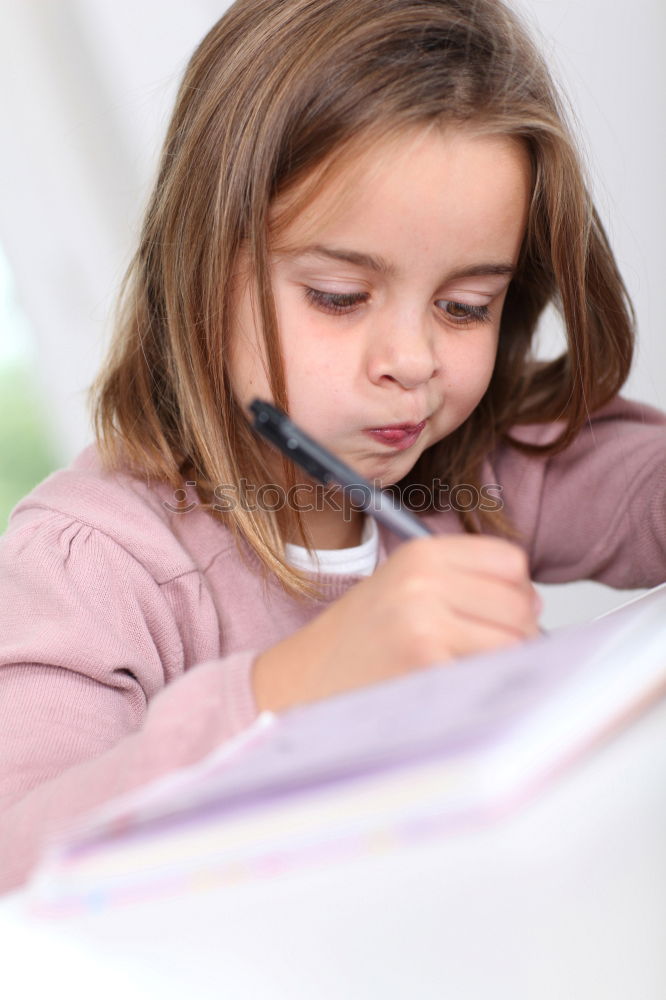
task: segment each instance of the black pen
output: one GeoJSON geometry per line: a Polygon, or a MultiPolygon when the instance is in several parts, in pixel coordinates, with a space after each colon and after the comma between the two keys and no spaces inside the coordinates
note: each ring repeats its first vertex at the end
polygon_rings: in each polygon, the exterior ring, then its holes
{"type": "Polygon", "coordinates": [[[316,480],[325,485],[332,483],[338,484],[352,499],[355,506],[364,510],[404,539],[431,536],[432,532],[411,512],[403,508],[392,495],[375,487],[296,426],[286,414],[271,404],[256,398],[248,407],[254,416],[254,429],[316,480]]]}

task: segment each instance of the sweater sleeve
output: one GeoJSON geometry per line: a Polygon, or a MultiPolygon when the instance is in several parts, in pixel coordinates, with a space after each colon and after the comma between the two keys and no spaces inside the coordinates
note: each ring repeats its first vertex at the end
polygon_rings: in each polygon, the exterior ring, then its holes
{"type": "MultiPolygon", "coordinates": [[[[531,571],[534,580],[551,583],[587,579],[624,589],[653,587],[666,580],[666,415],[653,408],[618,398],[594,414],[571,445],[562,452],[547,459],[532,458],[506,448],[495,467],[503,487],[507,511],[529,550],[531,571]]],[[[540,443],[556,436],[560,428],[553,424],[520,428],[517,436],[540,443]]]]}
{"type": "Polygon", "coordinates": [[[103,532],[52,511],[20,521],[0,541],[0,892],[22,883],[37,859],[45,839],[68,819],[179,767],[189,765],[250,724],[256,713],[251,687],[252,652],[244,652],[191,664],[196,638],[184,633],[179,621],[186,617],[194,624],[212,613],[196,571],[159,583],[136,558],[103,532]]]}

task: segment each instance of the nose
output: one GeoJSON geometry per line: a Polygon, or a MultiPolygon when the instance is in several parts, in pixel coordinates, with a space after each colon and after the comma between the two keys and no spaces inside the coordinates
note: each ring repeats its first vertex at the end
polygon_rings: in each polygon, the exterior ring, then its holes
{"type": "Polygon", "coordinates": [[[376,330],[373,338],[368,361],[369,378],[375,383],[390,382],[397,383],[405,389],[413,389],[428,382],[439,371],[439,361],[437,356],[434,334],[428,323],[417,324],[409,323],[383,325],[376,330]]]}

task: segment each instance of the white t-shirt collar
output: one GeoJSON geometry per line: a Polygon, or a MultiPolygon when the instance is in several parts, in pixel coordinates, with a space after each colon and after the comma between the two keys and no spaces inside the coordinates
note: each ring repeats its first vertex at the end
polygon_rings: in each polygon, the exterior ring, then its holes
{"type": "Polygon", "coordinates": [[[303,547],[289,543],[285,544],[285,553],[288,562],[296,569],[315,574],[336,574],[369,576],[375,571],[379,554],[379,534],[375,518],[365,514],[360,545],[343,549],[317,550],[311,553],[303,547]]]}

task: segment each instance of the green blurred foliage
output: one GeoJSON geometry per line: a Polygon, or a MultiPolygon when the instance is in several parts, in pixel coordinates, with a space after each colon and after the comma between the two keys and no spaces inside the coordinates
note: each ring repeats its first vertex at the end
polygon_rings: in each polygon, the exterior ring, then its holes
{"type": "Polygon", "coordinates": [[[47,422],[42,410],[32,368],[29,363],[15,361],[0,367],[0,532],[5,530],[9,513],[16,503],[57,466],[55,450],[49,439],[47,422]]]}

